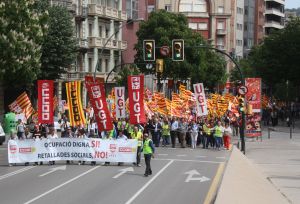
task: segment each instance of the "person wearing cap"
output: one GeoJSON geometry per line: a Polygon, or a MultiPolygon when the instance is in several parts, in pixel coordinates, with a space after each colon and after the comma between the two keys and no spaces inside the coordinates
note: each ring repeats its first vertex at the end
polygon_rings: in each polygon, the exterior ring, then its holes
{"type": "Polygon", "coordinates": [[[144,135],[143,150],[143,152],[145,160],[146,167],[144,176],[147,177],[149,176],[147,175],[152,175],[151,164],[151,157],[154,158],[154,154],[155,150],[153,143],[154,142],[150,139],[148,134],[146,132],[144,135]]]}

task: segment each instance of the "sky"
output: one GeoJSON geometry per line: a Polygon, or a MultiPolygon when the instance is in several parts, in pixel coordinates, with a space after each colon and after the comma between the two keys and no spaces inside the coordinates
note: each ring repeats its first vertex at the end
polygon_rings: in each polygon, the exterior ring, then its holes
{"type": "Polygon", "coordinates": [[[285,8],[299,8],[300,6],[300,0],[285,0],[285,8]]]}

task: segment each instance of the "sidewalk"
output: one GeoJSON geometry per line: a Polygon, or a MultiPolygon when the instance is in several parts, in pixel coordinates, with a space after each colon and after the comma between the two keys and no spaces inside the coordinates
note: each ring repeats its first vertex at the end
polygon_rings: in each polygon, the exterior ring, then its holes
{"type": "Polygon", "coordinates": [[[293,133],[293,137],[290,141],[289,127],[275,127],[276,130],[282,132],[271,132],[271,137],[269,140],[267,131],[264,131],[262,140],[257,140],[247,139],[246,144],[246,155],[243,155],[238,149],[234,148],[232,154],[225,170],[223,178],[215,203],[218,204],[230,203],[243,204],[252,203],[263,204],[300,203],[300,132],[293,133]]]}

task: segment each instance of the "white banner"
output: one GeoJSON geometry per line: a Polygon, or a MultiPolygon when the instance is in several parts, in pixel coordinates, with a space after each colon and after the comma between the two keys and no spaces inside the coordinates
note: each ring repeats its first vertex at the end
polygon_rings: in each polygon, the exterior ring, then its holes
{"type": "Polygon", "coordinates": [[[25,140],[8,140],[8,162],[11,163],[39,162],[42,161],[53,161],[66,160],[112,162],[136,162],[136,158],[137,146],[138,141],[133,139],[123,140],[107,140],[88,138],[90,139],[66,138],[61,138],[57,139],[49,139],[35,140],[31,139],[25,140]]]}
{"type": "Polygon", "coordinates": [[[115,87],[115,98],[116,110],[115,108],[116,112],[116,118],[118,119],[127,117],[126,116],[126,111],[125,94],[125,87],[115,87]]]}
{"type": "Polygon", "coordinates": [[[205,92],[204,88],[203,83],[198,83],[193,85],[195,97],[196,98],[197,112],[197,116],[203,116],[208,115],[207,104],[205,96],[205,92]]]}

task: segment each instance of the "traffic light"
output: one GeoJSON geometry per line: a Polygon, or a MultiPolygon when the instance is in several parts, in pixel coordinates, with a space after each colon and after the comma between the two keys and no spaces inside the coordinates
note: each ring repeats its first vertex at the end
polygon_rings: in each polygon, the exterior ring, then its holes
{"type": "Polygon", "coordinates": [[[143,43],[143,47],[144,61],[155,61],[155,40],[144,40],[143,43]]]}
{"type": "Polygon", "coordinates": [[[163,59],[156,59],[156,72],[158,73],[162,73],[163,71],[164,63],[163,59]]]}
{"type": "Polygon", "coordinates": [[[245,112],[245,107],[246,109],[245,104],[245,99],[242,97],[240,97],[239,100],[239,111],[241,112],[245,112]]]}
{"type": "Polygon", "coordinates": [[[173,61],[183,61],[184,59],[184,40],[182,39],[176,39],[172,40],[172,57],[173,61]]]}

